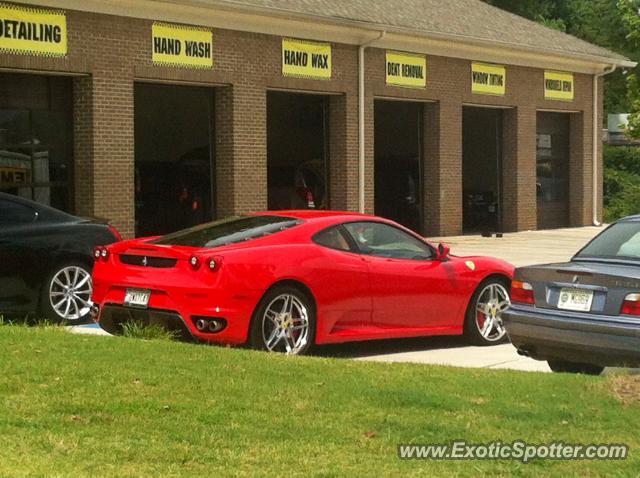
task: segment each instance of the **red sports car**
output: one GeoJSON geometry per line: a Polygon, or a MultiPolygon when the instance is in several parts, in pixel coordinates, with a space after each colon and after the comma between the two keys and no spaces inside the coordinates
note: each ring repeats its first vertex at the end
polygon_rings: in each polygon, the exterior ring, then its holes
{"type": "Polygon", "coordinates": [[[226,344],[250,343],[255,348],[292,354],[305,354],[313,344],[320,344],[388,338],[465,334],[474,344],[495,344],[506,336],[500,314],[509,304],[508,292],[513,271],[511,264],[492,258],[450,256],[446,245],[433,246],[421,237],[391,221],[373,216],[350,213],[322,211],[280,211],[259,213],[216,221],[160,237],[131,240],[96,249],[93,276],[94,316],[105,330],[118,334],[126,322],[139,321],[145,324],[157,324],[180,333],[183,338],[226,344]]]}

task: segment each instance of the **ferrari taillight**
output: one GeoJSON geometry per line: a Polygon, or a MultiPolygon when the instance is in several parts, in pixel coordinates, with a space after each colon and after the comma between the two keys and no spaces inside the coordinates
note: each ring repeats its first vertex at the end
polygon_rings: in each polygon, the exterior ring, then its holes
{"type": "Polygon", "coordinates": [[[99,260],[105,261],[108,259],[109,255],[109,251],[106,247],[100,246],[94,248],[93,255],[95,261],[101,261],[99,260]]]}
{"type": "Polygon", "coordinates": [[[209,258],[205,261],[209,270],[214,272],[220,269],[220,268],[222,264],[222,257],[218,256],[214,256],[209,258]]]}
{"type": "Polygon", "coordinates": [[[627,295],[624,300],[621,309],[620,313],[626,315],[633,315],[640,316],[640,293],[633,293],[627,295]]]}
{"type": "Polygon", "coordinates": [[[189,260],[190,266],[191,264],[192,269],[196,270],[199,269],[200,265],[200,260],[197,256],[193,255],[192,255],[189,260]]]}
{"type": "Polygon", "coordinates": [[[510,298],[511,302],[520,303],[531,304],[535,303],[533,287],[530,283],[521,281],[514,280],[511,285],[511,289],[510,298]]]}

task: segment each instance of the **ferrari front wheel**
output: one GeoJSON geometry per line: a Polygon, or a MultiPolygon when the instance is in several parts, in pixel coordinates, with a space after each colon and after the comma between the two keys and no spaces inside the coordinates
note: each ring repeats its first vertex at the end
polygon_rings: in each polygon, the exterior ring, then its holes
{"type": "Polygon", "coordinates": [[[473,294],[465,317],[464,332],[467,338],[476,345],[493,345],[502,342],[506,336],[506,331],[502,319],[502,314],[510,304],[507,280],[499,278],[489,278],[482,282],[473,294]]]}
{"type": "Polygon", "coordinates": [[[261,301],[254,315],[251,328],[251,345],[257,349],[272,352],[278,352],[293,355],[301,355],[307,353],[313,344],[315,333],[315,308],[312,300],[304,293],[295,287],[285,286],[278,286],[267,293],[261,301]]]}

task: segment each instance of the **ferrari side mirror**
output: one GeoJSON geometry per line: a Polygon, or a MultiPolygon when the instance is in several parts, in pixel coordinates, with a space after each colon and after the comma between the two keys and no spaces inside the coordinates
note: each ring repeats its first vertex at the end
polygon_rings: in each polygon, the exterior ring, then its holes
{"type": "Polygon", "coordinates": [[[437,247],[437,252],[436,259],[440,261],[446,261],[450,253],[450,248],[447,244],[440,242],[437,247]]]}

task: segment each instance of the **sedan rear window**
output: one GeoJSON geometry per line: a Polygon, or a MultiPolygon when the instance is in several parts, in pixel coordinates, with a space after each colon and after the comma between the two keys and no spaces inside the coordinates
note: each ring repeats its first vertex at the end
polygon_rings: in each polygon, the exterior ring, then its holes
{"type": "Polygon", "coordinates": [[[302,221],[294,218],[279,216],[243,216],[241,217],[234,217],[201,225],[166,235],[152,241],[154,244],[212,248],[246,241],[267,236],[300,224],[302,221]]]}
{"type": "Polygon", "coordinates": [[[632,221],[624,221],[612,225],[597,236],[574,257],[578,259],[599,258],[610,259],[640,260],[640,222],[632,221]]]}

